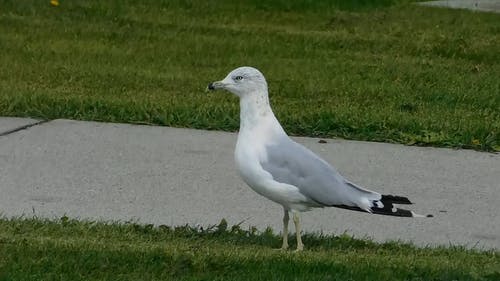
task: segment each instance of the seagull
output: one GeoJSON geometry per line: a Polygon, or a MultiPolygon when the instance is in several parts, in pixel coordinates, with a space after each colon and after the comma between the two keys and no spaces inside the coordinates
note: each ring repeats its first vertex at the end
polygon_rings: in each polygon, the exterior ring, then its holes
{"type": "Polygon", "coordinates": [[[296,231],[297,251],[303,250],[304,246],[301,239],[300,212],[308,211],[313,208],[334,207],[375,214],[405,217],[425,217],[408,210],[397,208],[393,204],[412,204],[408,198],[400,196],[384,195],[364,188],[351,182],[338,173],[334,167],[302,145],[292,140],[286,133],[275,116],[270,105],[268,95],[268,86],[264,76],[257,68],[245,66],[234,69],[223,80],[210,83],[207,90],[216,90],[221,89],[229,91],[239,97],[240,105],[240,128],[234,154],[236,164],[243,181],[257,193],[281,205],[284,209],[282,250],[286,250],[288,246],[288,235],[289,213],[292,213],[296,231]]]}

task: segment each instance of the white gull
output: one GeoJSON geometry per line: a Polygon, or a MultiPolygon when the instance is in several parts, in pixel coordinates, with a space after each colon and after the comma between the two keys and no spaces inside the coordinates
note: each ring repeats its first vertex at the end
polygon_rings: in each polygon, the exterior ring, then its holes
{"type": "Polygon", "coordinates": [[[335,207],[376,214],[406,217],[424,217],[411,211],[397,208],[392,204],[411,204],[409,199],[401,196],[385,195],[363,188],[351,182],[338,173],[331,165],[303,146],[290,139],[274,115],[269,103],[267,82],[260,71],[252,67],[239,67],[228,74],[223,80],[208,84],[208,90],[224,89],[238,96],[240,100],[240,128],[235,151],[235,160],[242,178],[252,189],[261,195],[283,206],[284,211],[283,224],[283,240],[282,249],[288,249],[288,232],[289,212],[292,212],[296,230],[297,242],[297,250],[303,250],[299,217],[299,212],[307,211],[315,207],[335,207]]]}

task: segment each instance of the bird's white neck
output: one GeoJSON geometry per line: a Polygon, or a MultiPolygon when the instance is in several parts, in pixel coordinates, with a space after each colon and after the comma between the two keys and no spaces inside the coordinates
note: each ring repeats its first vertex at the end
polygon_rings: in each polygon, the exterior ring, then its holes
{"type": "Polygon", "coordinates": [[[277,123],[273,126],[277,126],[281,127],[274,115],[270,106],[268,97],[267,92],[263,93],[259,93],[250,93],[240,97],[240,131],[251,131],[258,125],[265,123],[277,123]],[[264,120],[269,122],[260,122],[264,120]]]}

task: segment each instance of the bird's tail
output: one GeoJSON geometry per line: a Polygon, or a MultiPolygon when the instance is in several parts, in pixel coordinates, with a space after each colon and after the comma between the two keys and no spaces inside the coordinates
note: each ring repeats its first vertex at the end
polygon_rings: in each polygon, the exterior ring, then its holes
{"type": "Polygon", "coordinates": [[[408,205],[413,203],[407,198],[400,196],[386,195],[382,195],[380,200],[372,200],[372,207],[368,210],[353,206],[341,205],[334,205],[334,207],[342,208],[352,210],[365,212],[369,212],[374,214],[395,216],[404,217],[433,217],[433,215],[423,215],[417,214],[412,211],[395,207],[394,204],[403,204],[408,205]]]}

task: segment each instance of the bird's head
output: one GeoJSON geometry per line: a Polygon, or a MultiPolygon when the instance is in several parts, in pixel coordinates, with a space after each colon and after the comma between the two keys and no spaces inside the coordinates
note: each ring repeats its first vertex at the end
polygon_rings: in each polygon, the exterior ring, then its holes
{"type": "Polygon", "coordinates": [[[223,80],[210,83],[208,86],[208,90],[224,89],[240,97],[257,92],[262,93],[267,93],[267,83],[262,73],[258,70],[256,68],[244,66],[235,69],[228,74],[223,80]]]}

